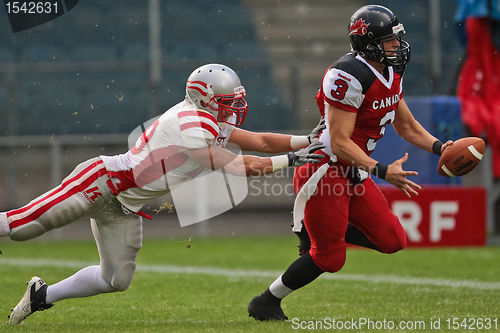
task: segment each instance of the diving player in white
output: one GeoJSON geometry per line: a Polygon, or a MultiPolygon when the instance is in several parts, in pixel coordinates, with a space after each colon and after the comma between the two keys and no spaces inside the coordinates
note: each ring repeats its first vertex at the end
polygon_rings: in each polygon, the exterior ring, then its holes
{"type": "Polygon", "coordinates": [[[225,65],[209,64],[198,68],[189,76],[186,87],[186,99],[168,110],[149,126],[140,137],[134,147],[124,154],[113,156],[99,156],[82,163],[57,187],[33,200],[24,207],[0,213],[0,236],[8,236],[13,240],[28,240],[55,228],[61,227],[85,216],[90,217],[92,231],[100,254],[100,264],[86,267],[64,280],[49,286],[39,277],[32,278],[23,297],[10,314],[9,324],[18,324],[33,312],[51,307],[54,302],[68,298],[92,296],[97,294],[125,290],[129,287],[135,271],[135,258],[142,245],[142,217],[149,217],[140,210],[148,200],[159,197],[168,192],[170,188],[203,173],[223,167],[226,171],[238,173],[239,165],[246,175],[257,175],[269,173],[291,166],[296,166],[319,161],[324,155],[313,154],[315,150],[324,148],[317,138],[324,125],[323,121],[307,136],[249,132],[238,128],[244,121],[248,107],[244,98],[246,93],[236,73],[225,65]],[[274,153],[302,149],[283,155],[264,157],[249,155],[238,156],[224,148],[228,141],[235,144],[243,150],[274,153]],[[168,174],[168,185],[163,179],[168,174]]]}

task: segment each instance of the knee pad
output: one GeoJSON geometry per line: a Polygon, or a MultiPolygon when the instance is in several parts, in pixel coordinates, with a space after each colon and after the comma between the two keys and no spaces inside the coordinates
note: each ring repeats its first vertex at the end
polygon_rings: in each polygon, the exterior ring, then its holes
{"type": "Polygon", "coordinates": [[[338,249],[331,249],[323,251],[311,250],[310,254],[315,264],[324,271],[332,273],[339,271],[344,265],[346,259],[345,248],[340,250],[338,249]]]}
{"type": "Polygon", "coordinates": [[[32,221],[28,223],[14,228],[10,232],[10,238],[15,241],[22,241],[31,239],[39,236],[45,233],[46,229],[37,221],[32,221]]]}
{"type": "Polygon", "coordinates": [[[136,266],[135,262],[130,261],[122,264],[120,268],[115,272],[114,272],[112,277],[110,283],[114,291],[125,291],[130,286],[135,270],[136,266]]]}

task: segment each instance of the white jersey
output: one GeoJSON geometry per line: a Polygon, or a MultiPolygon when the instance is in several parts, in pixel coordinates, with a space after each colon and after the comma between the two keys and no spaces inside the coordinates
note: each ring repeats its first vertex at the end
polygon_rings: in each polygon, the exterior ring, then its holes
{"type": "Polygon", "coordinates": [[[190,149],[198,149],[216,145],[224,147],[227,143],[234,127],[227,124],[221,129],[213,115],[206,111],[198,109],[195,105],[188,100],[184,100],[168,110],[151,125],[145,131],[139,138],[134,147],[124,154],[112,156],[100,156],[111,178],[108,184],[118,199],[125,207],[134,212],[138,212],[146,202],[170,192],[170,188],[196,176],[211,171],[188,157],[183,151],[190,149]]]}

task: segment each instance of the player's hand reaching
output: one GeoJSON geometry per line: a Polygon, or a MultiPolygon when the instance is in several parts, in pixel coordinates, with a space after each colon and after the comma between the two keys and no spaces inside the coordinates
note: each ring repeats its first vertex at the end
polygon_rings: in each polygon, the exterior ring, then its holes
{"type": "Polygon", "coordinates": [[[289,166],[300,166],[309,163],[317,163],[321,161],[325,156],[321,154],[315,154],[314,152],[321,149],[326,148],[321,142],[315,141],[308,146],[297,151],[288,153],[289,166]]]}
{"type": "Polygon", "coordinates": [[[319,135],[326,127],[326,125],[324,117],[321,117],[319,122],[318,124],[311,132],[308,136],[309,143],[313,143],[317,141],[319,141],[319,135]]]}
{"type": "Polygon", "coordinates": [[[402,158],[395,161],[388,166],[387,171],[385,178],[386,181],[399,188],[407,197],[411,197],[411,193],[415,195],[419,195],[416,189],[421,189],[421,186],[406,178],[409,176],[415,176],[419,173],[415,171],[407,171],[403,170],[402,165],[407,161],[408,157],[408,153],[406,153],[402,158]]]}

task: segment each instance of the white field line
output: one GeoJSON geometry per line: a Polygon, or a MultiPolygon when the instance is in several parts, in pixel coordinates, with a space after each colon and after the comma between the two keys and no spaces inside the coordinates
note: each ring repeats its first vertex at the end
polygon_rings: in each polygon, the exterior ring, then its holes
{"type": "MultiPolygon", "coordinates": [[[[431,286],[485,290],[500,290],[500,282],[486,282],[470,280],[456,280],[433,278],[420,278],[408,276],[385,275],[351,274],[337,273],[335,274],[324,274],[319,278],[324,279],[354,282],[381,283],[409,285],[431,286]]],[[[196,274],[218,276],[222,276],[230,278],[238,277],[257,278],[276,278],[283,272],[277,271],[231,269],[212,267],[186,266],[166,265],[151,265],[139,264],[136,271],[143,272],[163,273],[186,274],[196,274]]],[[[64,260],[44,259],[10,258],[0,258],[0,266],[5,265],[9,266],[50,267],[64,267],[78,269],[90,265],[95,265],[97,262],[71,261],[64,260]]]]}

